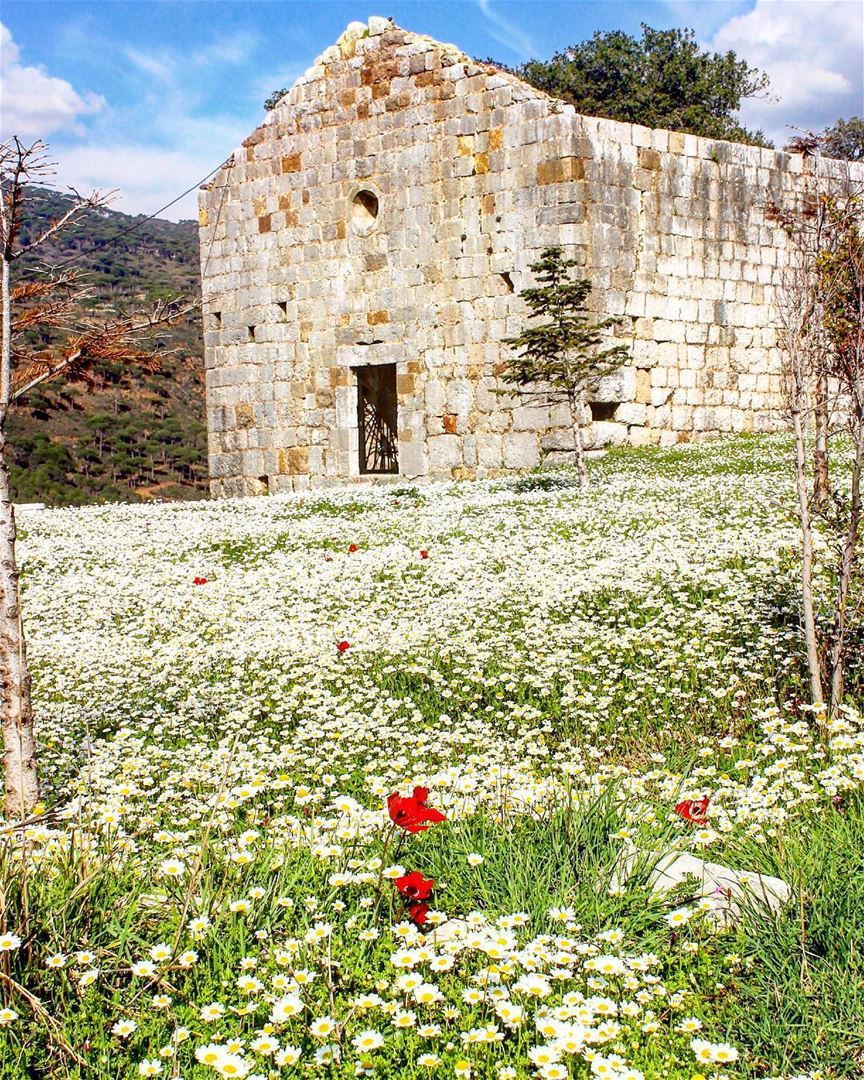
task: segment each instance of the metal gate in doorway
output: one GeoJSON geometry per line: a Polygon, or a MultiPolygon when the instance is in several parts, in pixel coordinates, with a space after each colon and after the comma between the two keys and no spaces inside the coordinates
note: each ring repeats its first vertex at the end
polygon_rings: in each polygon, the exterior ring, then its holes
{"type": "Polygon", "coordinates": [[[358,391],[359,468],[361,474],[398,473],[398,409],[396,364],[383,364],[356,368],[358,391]]]}

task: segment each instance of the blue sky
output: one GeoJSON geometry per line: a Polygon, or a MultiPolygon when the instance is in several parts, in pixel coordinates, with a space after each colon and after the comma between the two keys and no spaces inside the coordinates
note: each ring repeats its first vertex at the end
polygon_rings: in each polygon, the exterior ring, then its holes
{"type": "MultiPolygon", "coordinates": [[[[369,0],[364,4],[342,0],[199,0],[192,2],[113,0],[4,0],[2,11],[2,96],[0,104],[3,137],[45,138],[58,162],[58,185],[120,189],[115,208],[134,213],[153,213],[220,163],[263,118],[262,100],[274,89],[291,84],[351,21],[377,14],[392,16],[399,25],[456,44],[474,57],[494,57],[512,65],[532,57],[545,57],[602,29],[637,32],[641,21],[658,28],[690,26],[707,48],[731,49],[772,77],[772,97],[745,105],[741,115],[747,125],[761,127],[780,145],[787,136],[787,123],[817,129],[839,117],[864,113],[862,77],[864,70],[864,8],[859,0],[669,0],[665,2],[528,0],[369,0]]],[[[195,216],[194,193],[164,215],[172,218],[195,216]]]]}

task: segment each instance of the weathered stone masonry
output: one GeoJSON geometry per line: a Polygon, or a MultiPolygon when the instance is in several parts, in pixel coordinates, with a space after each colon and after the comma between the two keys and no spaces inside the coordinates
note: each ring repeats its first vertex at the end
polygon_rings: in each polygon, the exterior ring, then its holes
{"type": "Polygon", "coordinates": [[[802,191],[802,157],[582,116],[505,73],[472,61],[457,50],[372,18],[368,28],[355,24],[310,68],[201,195],[200,209],[211,477],[214,495],[250,494],[342,482],[361,473],[358,387],[368,366],[394,365],[378,375],[393,382],[397,469],[402,476],[479,476],[566,458],[574,444],[567,407],[539,407],[502,391],[503,339],[520,332],[526,310],[517,293],[530,279],[528,268],[547,244],[562,244],[585,265],[598,311],[623,318],[619,335],[632,346],[633,364],[605,381],[595,396],[588,445],[672,443],[721,432],[770,430],[778,426],[779,380],[770,295],[782,261],[783,236],[763,215],[764,204],[802,191]]]}

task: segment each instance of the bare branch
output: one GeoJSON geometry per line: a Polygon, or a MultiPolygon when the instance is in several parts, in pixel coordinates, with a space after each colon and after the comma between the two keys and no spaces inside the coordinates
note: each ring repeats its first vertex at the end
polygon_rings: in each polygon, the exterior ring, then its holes
{"type": "Polygon", "coordinates": [[[145,370],[157,369],[166,350],[161,353],[152,353],[141,347],[142,339],[156,330],[174,325],[199,309],[198,302],[181,304],[161,301],[149,313],[137,314],[132,318],[117,316],[107,321],[92,320],[83,331],[64,342],[62,349],[46,350],[39,354],[30,354],[26,362],[16,367],[13,374],[10,401],[15,403],[38,386],[59,377],[90,380],[95,365],[102,363],[135,365],[145,370]]]}
{"type": "Polygon", "coordinates": [[[0,250],[4,262],[12,261],[14,245],[21,222],[21,214],[25,185],[29,182],[43,180],[52,174],[57,164],[49,159],[46,145],[39,139],[27,148],[16,135],[0,145],[0,250]]]}
{"type": "Polygon", "coordinates": [[[87,212],[106,206],[116,198],[116,189],[105,192],[92,191],[87,197],[78,196],[75,192],[76,200],[61,217],[55,220],[39,235],[29,243],[20,247],[13,253],[12,258],[16,259],[30,251],[41,246],[52,236],[63,229],[73,224],[87,212]]]}
{"type": "Polygon", "coordinates": [[[12,357],[14,361],[30,350],[16,349],[13,341],[27,331],[36,327],[43,327],[59,329],[68,327],[71,318],[81,305],[95,296],[93,287],[82,278],[79,270],[74,268],[60,270],[35,271],[32,278],[13,287],[11,293],[14,313],[11,322],[11,331],[13,340],[12,357]]]}

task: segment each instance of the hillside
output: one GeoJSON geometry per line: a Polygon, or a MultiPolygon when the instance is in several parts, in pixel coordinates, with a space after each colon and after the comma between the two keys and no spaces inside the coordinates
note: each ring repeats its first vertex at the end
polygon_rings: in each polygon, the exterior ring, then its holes
{"type": "MultiPolygon", "coordinates": [[[[99,372],[98,385],[91,390],[79,383],[57,381],[33,393],[18,408],[10,421],[11,467],[15,497],[20,501],[42,501],[55,506],[107,500],[136,501],[142,498],[195,498],[207,494],[203,350],[200,319],[194,318],[159,338],[172,349],[156,373],[141,373],[104,365],[99,372]]],[[[157,299],[198,293],[198,243],[197,224],[129,216],[109,209],[90,212],[79,223],[59,233],[35,255],[22,257],[17,266],[19,280],[41,265],[56,264],[72,258],[95,287],[98,301],[123,311],[149,307],[157,299]]],[[[33,186],[28,193],[22,243],[65,211],[68,196],[33,186]]]]}

